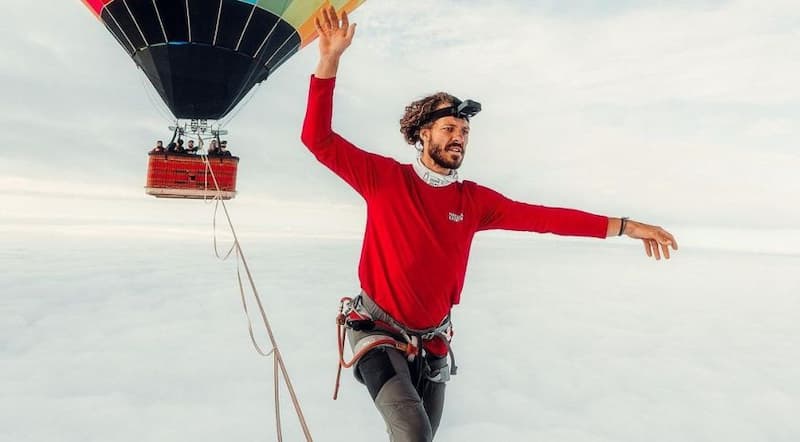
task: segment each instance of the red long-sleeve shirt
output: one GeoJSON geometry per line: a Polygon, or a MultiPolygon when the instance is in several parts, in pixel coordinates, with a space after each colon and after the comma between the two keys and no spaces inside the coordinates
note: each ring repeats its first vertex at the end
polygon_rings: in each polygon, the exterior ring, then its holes
{"type": "Polygon", "coordinates": [[[608,218],[572,209],[554,208],[513,201],[497,192],[470,181],[457,182],[441,187],[433,187],[421,179],[410,164],[402,164],[392,159],[362,150],[335,133],[331,127],[335,79],[320,79],[312,76],[307,109],[301,139],[316,158],[355,189],[367,202],[367,220],[359,267],[359,276],[362,289],[385,311],[401,324],[414,329],[423,329],[437,326],[460,299],[472,238],[477,231],[492,229],[526,231],[576,236],[606,237],[608,218]]]}

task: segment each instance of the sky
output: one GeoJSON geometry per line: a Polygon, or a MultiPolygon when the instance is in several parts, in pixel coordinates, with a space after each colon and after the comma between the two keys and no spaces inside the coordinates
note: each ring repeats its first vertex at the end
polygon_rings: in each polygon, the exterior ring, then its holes
{"type": "MultiPolygon", "coordinates": [[[[337,85],[335,129],[363,148],[409,162],[415,151],[400,138],[398,120],[406,103],[439,89],[482,102],[484,111],[472,121],[471,138],[461,175],[519,200],[581,209],[610,216],[627,216],[699,238],[716,229],[785,232],[786,242],[800,241],[800,205],[793,203],[800,194],[798,137],[800,53],[800,8],[792,1],[592,2],[474,2],[444,1],[371,1],[357,11],[358,35],[342,61],[337,85]]],[[[150,201],[142,197],[148,151],[155,140],[169,137],[163,103],[115,40],[80,2],[57,2],[43,15],[32,2],[10,0],[3,7],[6,23],[0,31],[0,94],[0,127],[10,148],[0,151],[0,189],[5,199],[5,228],[27,228],[32,224],[62,222],[138,224],[158,216],[160,223],[200,226],[206,222],[205,207],[191,203],[150,201]]],[[[358,236],[364,223],[361,199],[311,157],[299,140],[308,82],[318,57],[313,42],[259,86],[227,125],[231,149],[241,157],[237,198],[233,203],[241,222],[259,231],[264,219],[275,219],[279,230],[307,212],[347,214],[334,228],[358,236]]],[[[306,230],[322,235],[330,225],[319,222],[306,230]]]]}
{"type": "MultiPolygon", "coordinates": [[[[445,430],[437,440],[529,440],[602,441],[676,440],[791,441],[800,435],[793,417],[800,403],[796,322],[800,236],[800,151],[797,146],[800,105],[800,6],[794,1],[560,1],[368,0],[353,16],[359,31],[340,65],[333,127],[360,147],[409,163],[415,155],[397,130],[404,105],[440,89],[482,102],[484,110],[471,121],[471,138],[460,174],[519,200],[630,218],[663,226],[675,235],[681,247],[669,262],[647,261],[639,243],[619,238],[602,241],[488,232],[477,236],[459,314],[462,370],[449,392],[445,430]],[[495,330],[481,328],[484,311],[507,320],[495,330]]],[[[217,263],[209,247],[214,206],[198,201],[162,201],[143,194],[148,152],[155,140],[169,138],[163,104],[124,51],[80,1],[51,2],[44,14],[40,2],[5,0],[0,37],[0,125],[5,145],[0,155],[0,403],[0,432],[17,440],[210,440],[237,434],[240,440],[271,439],[271,362],[258,359],[248,344],[231,262],[217,263]]],[[[357,416],[366,416],[356,440],[373,440],[384,431],[364,391],[347,375],[340,402],[331,405],[333,343],[315,338],[329,331],[337,299],[357,288],[356,267],[365,214],[362,199],[312,158],[299,140],[308,84],[317,56],[314,43],[293,57],[253,92],[227,125],[230,149],[240,157],[237,198],[227,204],[270,308],[284,351],[314,429],[340,428],[357,416]],[[311,331],[296,326],[308,319],[311,331]]],[[[342,438],[316,430],[318,441],[342,438]]]]}

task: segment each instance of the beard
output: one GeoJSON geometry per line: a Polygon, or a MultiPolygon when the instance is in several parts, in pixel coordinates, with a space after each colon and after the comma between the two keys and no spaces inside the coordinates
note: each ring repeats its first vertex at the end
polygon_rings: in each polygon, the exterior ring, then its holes
{"type": "Polygon", "coordinates": [[[451,159],[447,151],[440,144],[432,143],[429,153],[433,161],[439,166],[448,169],[455,170],[459,168],[463,160],[465,153],[463,145],[455,144],[448,145],[448,147],[454,145],[458,145],[463,149],[457,159],[451,159]]]}

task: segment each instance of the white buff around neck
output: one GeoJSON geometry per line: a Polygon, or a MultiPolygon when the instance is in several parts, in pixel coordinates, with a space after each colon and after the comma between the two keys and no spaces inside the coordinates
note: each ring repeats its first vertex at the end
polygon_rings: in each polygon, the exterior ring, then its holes
{"type": "Polygon", "coordinates": [[[417,156],[416,161],[412,165],[418,176],[429,185],[433,187],[443,187],[459,181],[457,170],[452,170],[448,175],[444,175],[431,170],[421,162],[421,156],[417,156]]]}

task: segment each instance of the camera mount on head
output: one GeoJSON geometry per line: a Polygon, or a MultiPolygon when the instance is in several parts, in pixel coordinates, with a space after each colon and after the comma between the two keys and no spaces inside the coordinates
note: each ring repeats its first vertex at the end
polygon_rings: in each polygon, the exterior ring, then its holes
{"type": "Polygon", "coordinates": [[[419,128],[442,117],[451,116],[469,121],[469,119],[481,111],[481,103],[468,99],[463,101],[456,99],[456,102],[451,106],[435,110],[431,112],[419,123],[419,128]]]}

